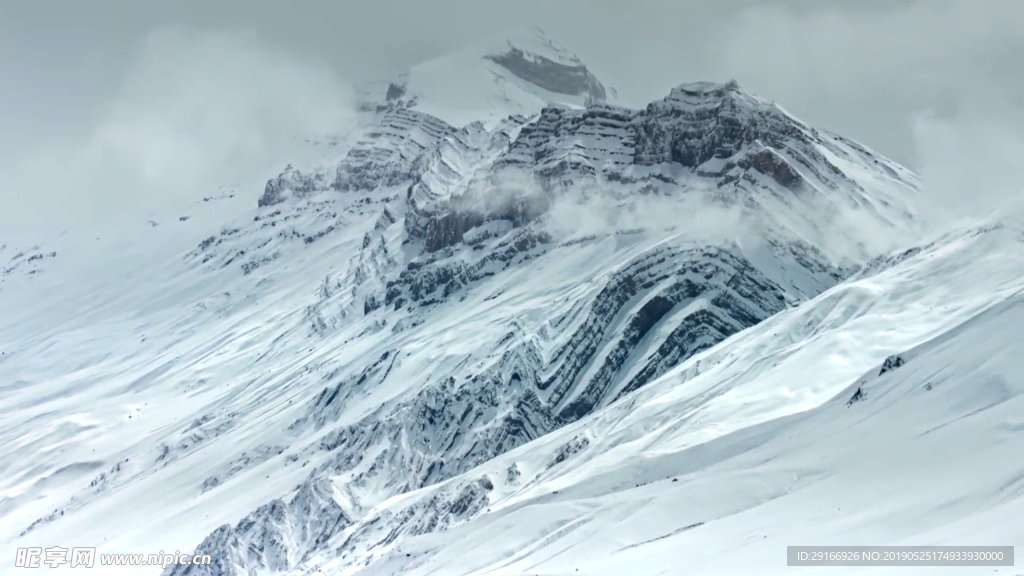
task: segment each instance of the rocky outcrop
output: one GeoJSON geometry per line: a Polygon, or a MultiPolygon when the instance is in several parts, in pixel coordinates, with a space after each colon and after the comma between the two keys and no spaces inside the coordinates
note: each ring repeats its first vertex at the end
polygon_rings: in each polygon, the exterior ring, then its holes
{"type": "Polygon", "coordinates": [[[578,96],[584,96],[594,101],[604,101],[607,95],[604,87],[590,71],[581,63],[577,65],[569,65],[556,62],[543,56],[527,53],[513,46],[505,53],[485,56],[486,58],[502,66],[518,77],[550,92],[578,96]]]}
{"type": "Polygon", "coordinates": [[[550,205],[551,197],[543,193],[519,197],[509,197],[502,205],[475,207],[463,197],[461,202],[453,202],[428,219],[424,236],[425,248],[431,252],[463,242],[465,233],[487,222],[496,221],[510,222],[514,228],[521,227],[535,220],[545,213],[550,205]]]}
{"type": "MultiPolygon", "coordinates": [[[[549,105],[533,118],[511,117],[494,129],[475,123],[459,129],[404,105],[404,86],[392,85],[376,123],[349,151],[330,179],[288,171],[268,185],[261,206],[332,187],[352,218],[325,220],[316,233],[289,228],[284,234],[311,243],[344,226],[357,227],[338,272],[326,276],[303,317],[314,338],[342,337],[372,352],[325,372],[285,434],[311,440],[295,452],[317,462],[310,480],[343,479],[345,491],[372,512],[360,519],[342,518],[325,498],[327,519],[276,500],[233,527],[223,526],[201,545],[228,559],[220,575],[243,569],[255,574],[293,569],[311,549],[341,557],[355,549],[385,549],[402,536],[446,529],[487,508],[492,478],[457,478],[476,466],[627,397],[686,360],[800,300],[819,294],[847,274],[806,238],[786,228],[794,223],[823,226],[795,206],[816,195],[837,203],[867,196],[828,158],[868,154],[817,133],[772,104],[748,94],[731,82],[686,84],[641,111],[596,102],[583,109],[549,105]],[[567,194],[610,199],[626,210],[646,196],[686,197],[699,191],[717,205],[737,206],[756,216],[766,235],[763,244],[748,250],[726,241],[691,241],[654,229],[606,230],[558,243],[544,218],[567,194]],[[505,312],[501,299],[516,286],[496,286],[495,277],[523,283],[555,266],[552,259],[601,244],[619,257],[614,268],[596,268],[557,300],[530,301],[522,312],[505,312]],[[465,343],[425,362],[415,339],[437,337],[434,327],[465,300],[504,333],[465,343]],[[372,511],[381,499],[421,489],[426,492],[380,517],[372,511]],[[358,404],[382,389],[402,391],[370,406],[358,404]],[[402,360],[432,368],[423,374],[402,372],[402,360]],[[329,551],[317,535],[335,534],[329,551]],[[328,526],[353,525],[342,534],[328,526]]],[[[513,48],[489,59],[525,80],[552,91],[598,94],[602,89],[586,68],[513,48]]],[[[292,209],[285,205],[257,218],[262,227],[291,226],[292,209]]],[[[548,465],[559,466],[587,445],[582,436],[562,448],[548,465]]],[[[216,238],[195,252],[205,258],[218,250],[223,240],[216,238]]],[[[514,482],[518,472],[509,468],[507,482],[514,482]]]]}
{"type": "Polygon", "coordinates": [[[306,175],[289,164],[278,176],[268,181],[264,191],[258,201],[258,206],[262,207],[278,204],[291,196],[300,198],[305,197],[317,191],[329,190],[329,185],[325,175],[316,173],[306,175]]]}
{"type": "Polygon", "coordinates": [[[455,133],[456,129],[435,117],[408,109],[402,106],[392,105],[386,109],[378,123],[353,146],[337,169],[333,188],[340,191],[373,190],[379,187],[386,187],[417,179],[429,167],[431,160],[437,156],[437,147],[444,138],[455,133]]]}
{"type": "Polygon", "coordinates": [[[887,357],[884,362],[879,372],[879,376],[883,375],[900,367],[905,364],[905,361],[901,355],[895,354],[887,357]]]}
{"type": "Polygon", "coordinates": [[[460,258],[446,258],[444,253],[434,255],[424,262],[410,262],[394,281],[387,281],[384,304],[398,310],[407,305],[415,304],[421,307],[442,302],[461,289],[519,263],[532,259],[547,249],[550,236],[545,232],[524,228],[496,239],[488,252],[469,264],[460,258]]]}
{"type": "Polygon", "coordinates": [[[561,363],[548,379],[538,384],[541,390],[551,388],[549,400],[559,406],[558,417],[562,422],[570,422],[586,415],[606,402],[639,388],[671,367],[737,332],[758,322],[784,308],[784,290],[766,278],[739,255],[716,248],[687,251],[660,250],[639,259],[617,274],[598,295],[586,320],[557,354],[561,363]],[[705,305],[672,317],[675,327],[650,356],[641,360],[642,368],[619,392],[612,385],[623,376],[622,368],[647,334],[676,308],[694,303],[699,298],[707,301],[705,305]],[[642,294],[647,298],[623,323],[621,329],[611,332],[613,319],[620,316],[625,305],[642,294]],[[578,382],[589,364],[597,367],[584,382],[578,382]],[[611,339],[612,345],[603,344],[611,339]]]}
{"type": "Polygon", "coordinates": [[[403,85],[394,83],[390,83],[387,90],[386,95],[386,100],[389,101],[396,100],[404,96],[407,88],[403,85]]]}
{"type": "Polygon", "coordinates": [[[302,484],[288,503],[278,498],[259,508],[238,522],[235,526],[223,525],[205,538],[195,550],[195,554],[206,554],[211,556],[210,565],[174,565],[164,571],[163,576],[248,576],[254,573],[276,573],[285,572],[302,562],[308,554],[323,545],[333,536],[350,524],[351,520],[334,499],[328,480],[311,478],[302,484]]]}

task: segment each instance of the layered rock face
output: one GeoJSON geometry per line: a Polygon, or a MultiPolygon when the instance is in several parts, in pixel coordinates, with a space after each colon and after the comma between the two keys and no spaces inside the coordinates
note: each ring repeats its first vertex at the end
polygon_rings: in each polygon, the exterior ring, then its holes
{"type": "MultiPolygon", "coordinates": [[[[198,248],[195,257],[229,266],[226,254],[241,252],[266,268],[287,255],[292,237],[307,245],[350,236],[354,243],[336,258],[348,264],[325,278],[303,317],[313,342],[342,341],[361,350],[360,356],[309,366],[309,392],[280,436],[290,439],[291,458],[311,463],[306,483],[290,498],[273,501],[236,524],[214,531],[199,547],[232,559],[196,573],[173,567],[164,574],[273,574],[315,569],[314,557],[347,557],[367,563],[401,536],[447,529],[487,508],[490,480],[460,477],[480,464],[628,397],[678,364],[795,303],[824,291],[850,272],[819,241],[828,232],[829,208],[856,209],[885,226],[909,217],[898,200],[914,194],[913,176],[860,146],[817,131],[731,82],[685,84],[640,111],[597,102],[583,108],[551,104],[531,117],[511,116],[493,126],[473,123],[460,128],[403,104],[404,87],[389,91],[390,100],[338,164],[306,174],[290,167],[269,183],[260,201],[259,229],[246,230],[198,248]],[[554,205],[597,198],[610,202],[614,210],[634,210],[647,199],[693,200],[737,212],[761,235],[759,242],[697,240],[686,232],[695,215],[679,214],[680,226],[643,226],[566,236],[549,226],[554,205]],[[428,488],[433,491],[387,519],[366,512],[388,497],[428,488]],[[295,227],[315,213],[316,233],[295,227]],[[343,509],[329,487],[346,495],[343,509]]],[[[491,60],[548,91],[597,96],[605,90],[585,67],[510,51],[491,60]]],[[[566,455],[585,447],[586,438],[565,447],[566,455]]]]}
{"type": "Polygon", "coordinates": [[[497,55],[488,55],[487,58],[507,69],[518,77],[551,92],[585,97],[594,101],[603,101],[606,97],[605,88],[583,64],[569,65],[558,63],[541,56],[532,55],[512,46],[508,52],[497,55]]]}
{"type": "Polygon", "coordinates": [[[904,200],[894,199],[872,181],[870,191],[846,174],[835,161],[874,162],[868,167],[898,188],[914,189],[912,174],[901,180],[887,160],[866,154],[863,149],[810,128],[773,104],[748,94],[733,81],[723,84],[697,83],[680,85],[666,98],[639,111],[598,103],[583,110],[554,106],[544,108],[536,120],[522,127],[508,149],[497,156],[489,170],[466,187],[466,193],[454,198],[437,214],[422,214],[431,223],[423,233],[430,251],[459,242],[463,233],[488,220],[512,220],[517,226],[541,216],[559,193],[584,189],[614,192],[621,197],[636,194],[684,195],[694,188],[715,188],[717,200],[765,207],[764,216],[769,218],[795,204],[804,204],[812,214],[827,214],[830,209],[860,209],[887,226],[910,216],[904,200]]]}

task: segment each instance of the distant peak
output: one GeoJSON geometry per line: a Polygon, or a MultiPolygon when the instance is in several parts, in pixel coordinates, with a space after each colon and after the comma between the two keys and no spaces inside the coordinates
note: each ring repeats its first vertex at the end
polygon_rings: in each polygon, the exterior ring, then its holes
{"type": "Polygon", "coordinates": [[[500,45],[493,45],[485,56],[498,56],[516,50],[553,61],[560,64],[574,66],[580,65],[581,61],[577,55],[551,39],[540,27],[525,27],[508,32],[503,35],[500,45]]]}
{"type": "Polygon", "coordinates": [[[552,93],[583,97],[590,101],[604,101],[607,95],[604,85],[593,75],[576,55],[546,36],[540,28],[532,27],[515,31],[506,35],[502,47],[486,52],[484,58],[501,66],[517,77],[552,93]]]}
{"type": "Polygon", "coordinates": [[[723,96],[729,92],[741,92],[743,91],[735,79],[731,79],[724,83],[718,83],[703,81],[679,84],[672,92],[678,91],[690,95],[706,95],[723,96]]]}
{"type": "Polygon", "coordinates": [[[580,106],[616,98],[616,92],[602,83],[577,55],[550,38],[540,28],[528,27],[489,37],[481,42],[417,64],[388,84],[380,83],[366,89],[361,109],[372,112],[385,110],[392,106],[411,108],[439,118],[456,127],[461,127],[478,120],[491,127],[513,114],[528,116],[539,112],[545,105],[556,102],[580,106]]]}
{"type": "Polygon", "coordinates": [[[720,83],[702,81],[681,84],[674,88],[664,100],[668,104],[687,107],[716,106],[727,100],[734,104],[742,107],[762,109],[773,105],[772,103],[742,89],[736,80],[730,79],[728,82],[720,83]]]}

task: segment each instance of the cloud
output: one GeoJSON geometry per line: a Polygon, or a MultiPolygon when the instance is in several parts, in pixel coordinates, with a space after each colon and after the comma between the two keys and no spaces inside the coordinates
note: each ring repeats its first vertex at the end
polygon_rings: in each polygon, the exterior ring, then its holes
{"type": "Polygon", "coordinates": [[[0,227],[6,236],[37,238],[68,228],[107,228],[181,205],[213,193],[220,186],[258,186],[291,159],[303,137],[347,131],[355,123],[352,89],[323,63],[309,61],[266,42],[253,32],[162,28],[149,34],[126,72],[117,95],[86,140],[29,157],[13,174],[4,174],[2,188],[4,208],[0,227]]]}
{"type": "Polygon", "coordinates": [[[740,205],[715,202],[711,199],[711,190],[698,190],[697,185],[692,183],[684,193],[668,195],[645,195],[632,192],[622,198],[607,191],[573,189],[556,196],[543,220],[547,230],[558,239],[598,235],[631,230],[669,231],[695,242],[725,242],[737,240],[746,233],[752,223],[745,220],[740,205]]]}
{"type": "MultiPolygon", "coordinates": [[[[810,89],[817,96],[827,96],[842,101],[859,99],[864,93],[878,94],[899,89],[909,89],[915,94],[939,85],[956,87],[956,83],[987,72],[981,64],[982,60],[1015,46],[1019,49],[1022,36],[1019,23],[1024,14],[1021,3],[989,2],[983,8],[967,2],[898,2],[857,6],[844,3],[822,3],[803,5],[797,10],[770,3],[753,5],[740,11],[718,62],[725,69],[796,92],[810,89]],[[758,46],[772,48],[766,54],[754,52],[758,46]]],[[[1006,51],[1004,63],[1010,63],[1012,54],[1006,51]]]]}
{"type": "Polygon", "coordinates": [[[924,206],[927,215],[940,225],[956,219],[984,216],[998,209],[1006,202],[1019,202],[1024,194],[1024,112],[987,92],[990,96],[978,98],[979,106],[962,106],[952,117],[943,117],[931,111],[922,111],[915,116],[913,127],[920,175],[925,185],[924,206]]]}
{"type": "Polygon", "coordinates": [[[913,169],[918,169],[913,115],[926,109],[942,117],[953,113],[958,107],[978,105],[982,93],[977,86],[1006,95],[1017,107],[1024,106],[1024,75],[1015,72],[1024,53],[1024,35],[1019,23],[1024,20],[1024,3],[992,1],[982,2],[806,2],[787,4],[765,2],[741,7],[723,31],[722,39],[703,61],[702,72],[717,75],[719,81],[734,76],[745,88],[777,101],[813,125],[840,133],[873,147],[913,169]]]}
{"type": "MultiPolygon", "coordinates": [[[[781,4],[761,3],[743,6],[729,27],[717,55],[708,60],[708,67],[737,78],[744,87],[776,100],[813,125],[843,134],[876,148],[919,173],[924,184],[918,211],[939,228],[948,225],[952,218],[985,214],[1007,199],[1020,196],[1024,179],[1024,88],[1024,75],[1015,72],[1024,56],[1024,2],[925,2],[921,1],[861,3],[833,2],[781,4]]],[[[871,250],[918,240],[905,234],[862,234],[871,250]]],[[[873,223],[852,212],[837,219],[850,227],[867,226],[870,231],[873,223]]]]}

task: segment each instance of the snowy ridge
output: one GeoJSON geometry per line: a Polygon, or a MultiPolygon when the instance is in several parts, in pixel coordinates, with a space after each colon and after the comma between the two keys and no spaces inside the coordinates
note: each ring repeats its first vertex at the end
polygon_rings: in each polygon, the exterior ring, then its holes
{"type": "MultiPolygon", "coordinates": [[[[808,126],[732,82],[685,84],[641,111],[597,101],[555,104],[505,64],[481,56],[510,54],[538,66],[522,76],[554,70],[590,82],[576,56],[533,36],[425,65],[367,112],[368,124],[332,145],[333,162],[285,170],[243,206],[141,230],[130,258],[79,277],[56,265],[42,274],[12,274],[0,293],[3,316],[19,323],[0,325],[0,441],[11,448],[1,461],[0,540],[13,547],[64,544],[71,533],[109,552],[198,549],[218,558],[213,567],[168,567],[166,575],[347,574],[450,574],[652,572],[676,562],[660,554],[684,544],[697,568],[716,574],[714,558],[692,550],[742,551],[754,567],[776,551],[750,535],[768,523],[761,510],[790,503],[801,514],[841,491],[866,512],[854,524],[865,533],[885,525],[886,513],[858,498],[856,474],[814,437],[842,436],[853,455],[884,445],[885,436],[860,422],[869,415],[906,440],[900,449],[915,450],[918,428],[1002,440],[975,452],[977,466],[1020,445],[1011,413],[1020,392],[1019,367],[1005,350],[1017,335],[1010,320],[1021,308],[1023,235],[1018,223],[994,222],[874,259],[873,235],[918,230],[916,176],[864,147],[808,126]],[[496,73],[479,92],[431,95],[416,78],[441,79],[463,55],[467,73],[496,73]],[[927,409],[912,419],[908,397],[927,383],[927,409]],[[982,425],[968,417],[983,398],[1000,417],[982,425]],[[963,386],[969,376],[985,387],[976,401],[963,386]],[[475,118],[465,122],[442,113],[445,105],[475,118]],[[982,363],[980,347],[995,351],[995,362],[982,363]],[[494,107],[494,85],[511,99],[494,107]],[[702,219],[727,223],[703,230],[702,219]],[[179,234],[192,245],[178,252],[179,234]]],[[[978,493],[996,514],[1016,507],[1012,464],[993,467],[993,483],[945,482],[933,494],[978,493]]],[[[776,535],[796,538],[818,518],[843,535],[844,515],[809,515],[776,535]]],[[[891,537],[942,540],[908,527],[891,537]]],[[[924,474],[898,467],[910,486],[924,474]]],[[[921,505],[892,513],[928,515],[921,505]]],[[[943,530],[940,516],[920,530],[943,530]]],[[[127,567],[110,573],[156,573],[127,567]]]]}
{"type": "MultiPolygon", "coordinates": [[[[1024,532],[1008,524],[1022,509],[1019,460],[1011,456],[1022,444],[1013,415],[1020,412],[1024,385],[1011,340],[1024,316],[1023,231],[999,227],[966,231],[879,273],[840,285],[808,303],[783,313],[686,362],[634,396],[445,483],[386,502],[363,521],[370,527],[379,516],[408,538],[389,539],[385,556],[365,570],[346,569],[350,562],[325,558],[322,569],[341,574],[519,574],[525,572],[655,574],[682,556],[694,573],[772,569],[779,544],[764,539],[824,542],[845,538],[866,544],[876,541],[881,530],[896,543],[983,541],[988,533],[1021,542],[1024,532]],[[464,525],[433,536],[412,520],[438,504],[439,495],[460,493],[477,497],[477,516],[464,525]],[[988,475],[934,476],[946,466],[929,458],[935,451],[986,468],[988,475]],[[873,472],[899,479],[883,499],[878,483],[857,484],[873,472]],[[879,341],[879,325],[900,327],[879,341]],[[779,523],[779,507],[799,517],[779,523]],[[486,489],[466,491],[475,482],[486,489]],[[911,525],[896,519],[918,517],[911,525]]],[[[359,530],[341,538],[347,554],[359,549],[359,530]]]]}
{"type": "Polygon", "coordinates": [[[674,89],[673,94],[638,111],[598,103],[583,110],[547,106],[536,120],[524,126],[507,151],[497,157],[490,172],[470,185],[466,194],[451,205],[455,213],[436,220],[427,234],[426,245],[434,250],[458,241],[462,233],[491,218],[524,222],[542,215],[560,196],[596,193],[620,199],[619,208],[627,210],[645,197],[698,197],[718,206],[739,208],[786,238],[828,249],[835,260],[861,260],[872,251],[864,243],[863,229],[845,230],[842,216],[855,213],[861,227],[918,229],[912,206],[919,185],[914,175],[848,141],[812,130],[779,108],[741,90],[735,82],[719,85],[706,83],[674,89]]]}
{"type": "Polygon", "coordinates": [[[532,116],[548,103],[561,103],[578,106],[595,101],[615,100],[615,92],[602,84],[576,55],[545,36],[539,28],[527,28],[417,65],[386,86],[363,88],[364,108],[373,109],[391,104],[411,108],[437,117],[457,127],[462,127],[474,122],[482,122],[489,128],[511,115],[532,116]]]}
{"type": "Polygon", "coordinates": [[[490,55],[497,55],[505,53],[512,49],[517,49],[531,55],[536,59],[543,58],[563,65],[572,66],[582,65],[582,62],[579,57],[546,35],[542,28],[536,27],[526,27],[509,33],[503,38],[489,44],[483,51],[490,55]]]}

